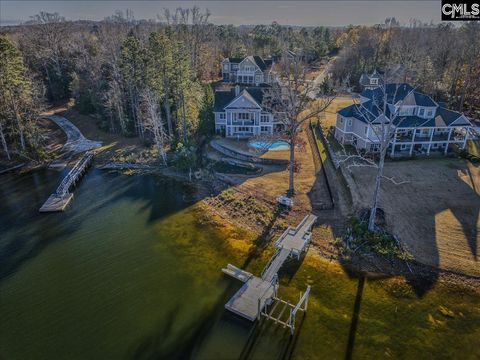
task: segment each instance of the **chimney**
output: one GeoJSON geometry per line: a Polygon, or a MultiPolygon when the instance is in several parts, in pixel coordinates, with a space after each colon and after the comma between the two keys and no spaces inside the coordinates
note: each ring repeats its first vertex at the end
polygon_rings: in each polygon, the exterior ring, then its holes
{"type": "Polygon", "coordinates": [[[240,87],[241,86],[237,85],[235,87],[235,96],[238,96],[240,92],[240,87]]]}

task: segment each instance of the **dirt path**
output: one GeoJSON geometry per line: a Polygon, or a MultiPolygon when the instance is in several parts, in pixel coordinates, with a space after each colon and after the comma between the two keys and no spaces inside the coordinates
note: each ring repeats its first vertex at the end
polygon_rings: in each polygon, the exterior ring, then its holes
{"type": "Polygon", "coordinates": [[[58,125],[65,133],[67,137],[67,141],[61,150],[66,153],[72,153],[74,154],[94,149],[102,146],[102,142],[90,140],[85,138],[78,128],[66,118],[58,115],[52,115],[47,117],[58,125]]]}

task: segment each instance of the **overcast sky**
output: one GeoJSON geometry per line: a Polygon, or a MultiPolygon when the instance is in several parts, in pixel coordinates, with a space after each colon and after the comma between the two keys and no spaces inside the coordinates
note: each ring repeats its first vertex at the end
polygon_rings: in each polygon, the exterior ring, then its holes
{"type": "Polygon", "coordinates": [[[196,1],[95,1],[91,0],[83,1],[72,0],[58,1],[22,1],[0,0],[0,23],[5,26],[29,20],[29,17],[41,11],[56,12],[71,20],[81,19],[100,20],[118,10],[132,9],[136,19],[151,19],[162,13],[164,8],[189,7],[196,5],[202,8],[208,8],[212,13],[211,22],[218,24],[269,24],[274,21],[284,24],[297,25],[320,25],[333,26],[353,24],[363,24],[370,25],[384,22],[385,17],[394,17],[406,24],[412,17],[427,22],[440,22],[440,0],[420,1],[332,1],[196,1]]]}

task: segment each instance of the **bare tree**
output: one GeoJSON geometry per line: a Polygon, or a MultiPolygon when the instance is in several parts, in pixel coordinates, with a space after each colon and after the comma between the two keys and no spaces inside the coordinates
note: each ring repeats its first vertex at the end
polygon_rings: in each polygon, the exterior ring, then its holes
{"type": "Polygon", "coordinates": [[[407,98],[413,95],[415,89],[404,84],[397,84],[389,83],[389,74],[387,70],[383,76],[379,86],[372,93],[372,99],[355,104],[356,112],[367,124],[372,131],[372,139],[377,146],[378,156],[378,162],[373,158],[369,158],[363,155],[353,155],[347,156],[340,162],[346,162],[351,160],[352,162],[347,168],[359,166],[373,167],[377,169],[370,213],[369,218],[368,228],[371,232],[375,230],[375,223],[379,200],[379,196],[382,179],[386,179],[396,184],[400,184],[405,182],[397,182],[394,178],[389,178],[384,175],[384,167],[386,155],[390,144],[394,137],[396,132],[396,128],[402,123],[405,117],[401,115],[401,107],[407,98]]]}
{"type": "Polygon", "coordinates": [[[317,84],[313,81],[306,80],[306,67],[299,57],[283,56],[281,61],[277,66],[278,81],[265,91],[264,104],[272,113],[278,122],[279,120],[283,126],[283,136],[290,146],[289,183],[288,195],[293,196],[295,192],[294,186],[295,158],[295,150],[299,141],[298,136],[304,125],[309,121],[315,118],[329,106],[335,97],[331,94],[321,94],[317,84]]]}
{"type": "Polygon", "coordinates": [[[0,118],[0,138],[2,145],[4,151],[6,155],[8,160],[11,160],[11,158],[7,142],[6,141],[5,135],[2,122],[4,121],[4,120],[0,118]]]}
{"type": "Polygon", "coordinates": [[[159,159],[163,165],[167,166],[167,158],[166,151],[165,147],[168,142],[168,137],[165,131],[164,123],[161,117],[161,111],[158,100],[156,95],[152,90],[147,89],[143,91],[142,98],[143,101],[145,129],[149,130],[152,132],[156,146],[158,151],[159,159]]]}

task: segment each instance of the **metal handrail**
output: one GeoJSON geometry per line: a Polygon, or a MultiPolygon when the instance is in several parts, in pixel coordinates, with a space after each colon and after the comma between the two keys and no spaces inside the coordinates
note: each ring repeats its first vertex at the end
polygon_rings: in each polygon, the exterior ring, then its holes
{"type": "Polygon", "coordinates": [[[71,181],[76,178],[77,175],[81,172],[91,159],[94,155],[92,153],[88,153],[81,159],[76,164],[70,171],[57,188],[56,192],[58,196],[64,196],[68,191],[71,185],[71,181]]]}

